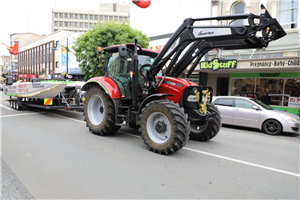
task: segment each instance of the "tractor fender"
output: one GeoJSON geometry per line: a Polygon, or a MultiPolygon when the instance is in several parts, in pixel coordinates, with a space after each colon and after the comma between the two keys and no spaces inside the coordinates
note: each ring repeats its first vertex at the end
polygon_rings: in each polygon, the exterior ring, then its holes
{"type": "Polygon", "coordinates": [[[142,103],[140,105],[136,116],[137,118],[136,122],[137,121],[138,121],[139,116],[142,110],[146,105],[147,104],[152,101],[157,100],[158,100],[167,96],[174,96],[171,94],[155,94],[151,95],[144,99],[142,103]]]}
{"type": "Polygon", "coordinates": [[[99,86],[104,89],[105,92],[109,95],[111,99],[120,99],[120,93],[119,89],[117,85],[111,78],[107,77],[96,77],[87,81],[83,86],[81,90],[86,91],[91,87],[96,85],[99,86]]]}

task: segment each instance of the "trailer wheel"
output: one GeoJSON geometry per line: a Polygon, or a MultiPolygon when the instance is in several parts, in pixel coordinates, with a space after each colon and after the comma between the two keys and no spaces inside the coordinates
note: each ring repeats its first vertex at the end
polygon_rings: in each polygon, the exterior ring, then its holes
{"type": "Polygon", "coordinates": [[[188,116],[184,112],[183,108],[180,108],[179,105],[169,101],[163,100],[159,100],[148,103],[143,109],[140,116],[140,124],[142,133],[142,137],[149,150],[158,153],[163,154],[167,154],[175,152],[181,149],[186,143],[189,137],[190,129],[190,123],[188,120],[188,116]]]}
{"type": "Polygon", "coordinates": [[[17,101],[13,100],[13,109],[16,109],[16,105],[17,101]]]}
{"type": "Polygon", "coordinates": [[[191,123],[191,128],[190,139],[198,141],[207,141],[211,139],[216,136],[220,129],[221,125],[221,119],[220,114],[218,110],[214,105],[215,104],[207,103],[206,102],[207,110],[210,113],[216,113],[216,119],[213,121],[209,121],[197,123],[191,123]]]}
{"type": "Polygon", "coordinates": [[[119,128],[119,126],[115,126],[115,112],[114,105],[112,101],[102,88],[98,87],[91,87],[87,92],[84,108],[84,119],[86,122],[87,126],[92,133],[103,136],[105,135],[109,135],[115,133],[119,128]]]}
{"type": "Polygon", "coordinates": [[[13,108],[13,100],[10,100],[10,107],[13,108]]]}

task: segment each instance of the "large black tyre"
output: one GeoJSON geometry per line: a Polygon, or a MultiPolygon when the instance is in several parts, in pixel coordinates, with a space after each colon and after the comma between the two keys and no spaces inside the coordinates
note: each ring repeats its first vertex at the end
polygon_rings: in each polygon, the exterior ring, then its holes
{"type": "Polygon", "coordinates": [[[91,87],[87,92],[84,108],[84,112],[83,113],[85,122],[86,121],[87,126],[92,133],[103,136],[105,135],[109,135],[114,133],[117,132],[120,127],[115,125],[115,110],[114,105],[111,99],[105,92],[102,88],[98,87],[91,87]]]}
{"type": "Polygon", "coordinates": [[[186,143],[189,137],[190,129],[190,125],[187,114],[185,114],[183,108],[180,108],[179,105],[169,101],[163,100],[158,100],[149,103],[144,107],[139,117],[140,118],[139,123],[141,128],[140,129],[142,133],[142,137],[149,150],[156,153],[165,154],[169,154],[177,151],[181,149],[186,143]]]}
{"type": "Polygon", "coordinates": [[[220,114],[217,108],[211,103],[206,103],[208,113],[216,113],[216,119],[213,121],[208,121],[197,123],[191,123],[191,128],[190,139],[198,141],[203,141],[201,142],[207,141],[211,139],[216,136],[220,129],[221,125],[221,119],[220,114]]]}
{"type": "Polygon", "coordinates": [[[272,119],[268,119],[270,120],[265,121],[263,124],[262,128],[265,133],[271,135],[277,135],[281,133],[282,131],[282,127],[280,123],[281,122],[277,122],[279,121],[272,119]]]}

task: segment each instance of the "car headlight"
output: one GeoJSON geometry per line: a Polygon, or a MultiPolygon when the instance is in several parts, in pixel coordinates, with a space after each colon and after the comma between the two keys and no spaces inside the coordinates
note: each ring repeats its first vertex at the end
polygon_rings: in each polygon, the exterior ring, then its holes
{"type": "Polygon", "coordinates": [[[299,118],[287,116],[284,117],[290,122],[298,122],[299,120],[299,118]]]}

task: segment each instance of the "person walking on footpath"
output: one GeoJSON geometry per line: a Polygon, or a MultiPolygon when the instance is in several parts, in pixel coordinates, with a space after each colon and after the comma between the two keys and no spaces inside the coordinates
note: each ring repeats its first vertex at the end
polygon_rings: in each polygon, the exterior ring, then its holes
{"type": "Polygon", "coordinates": [[[269,96],[268,95],[266,91],[264,93],[263,91],[263,96],[261,98],[261,102],[262,102],[267,105],[270,105],[271,101],[269,96]]]}

